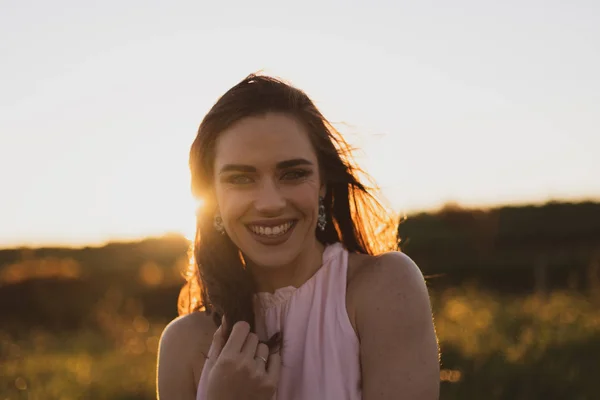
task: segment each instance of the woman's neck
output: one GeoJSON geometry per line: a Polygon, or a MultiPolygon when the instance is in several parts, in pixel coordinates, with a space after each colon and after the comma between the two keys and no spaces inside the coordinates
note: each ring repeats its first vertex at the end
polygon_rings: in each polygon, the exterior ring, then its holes
{"type": "Polygon", "coordinates": [[[314,244],[303,249],[294,260],[287,265],[266,268],[248,263],[256,284],[257,292],[266,292],[271,293],[280,288],[292,286],[298,288],[309,279],[318,271],[322,264],[323,254],[325,247],[322,243],[315,239],[314,244]]]}

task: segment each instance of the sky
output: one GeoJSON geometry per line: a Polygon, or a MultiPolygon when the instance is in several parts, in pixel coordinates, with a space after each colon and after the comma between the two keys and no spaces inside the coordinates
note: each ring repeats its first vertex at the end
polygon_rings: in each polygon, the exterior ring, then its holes
{"type": "Polygon", "coordinates": [[[397,2],[311,0],[291,3],[276,1],[106,1],[101,2],[0,0],[0,247],[50,245],[88,245],[173,232],[193,233],[195,204],[189,190],[188,152],[202,118],[220,95],[251,72],[262,71],[285,79],[307,92],[321,110],[357,149],[356,159],[376,181],[389,205],[402,214],[433,209],[450,202],[476,207],[556,201],[600,200],[600,3],[595,0],[554,1],[528,0],[495,2],[476,0],[397,2]]]}

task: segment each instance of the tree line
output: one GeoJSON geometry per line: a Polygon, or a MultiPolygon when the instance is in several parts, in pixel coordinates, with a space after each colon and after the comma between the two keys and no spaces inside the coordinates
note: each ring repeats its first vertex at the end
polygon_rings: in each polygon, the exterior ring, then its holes
{"type": "MultiPolygon", "coordinates": [[[[432,290],[468,284],[503,293],[526,294],[536,291],[543,293],[556,289],[568,289],[598,295],[600,286],[600,202],[560,203],[552,202],[540,206],[502,207],[484,210],[447,206],[436,212],[411,215],[401,221],[398,226],[400,249],[416,261],[423,271],[432,290]]],[[[183,236],[170,235],[129,243],[110,243],[104,246],[76,248],[17,248],[0,250],[0,317],[4,327],[23,325],[24,319],[31,319],[30,323],[61,329],[71,326],[76,330],[83,324],[92,324],[98,301],[106,292],[121,293],[122,297],[136,299],[149,317],[168,319],[175,317],[177,297],[184,280],[182,274],[188,262],[189,243],[183,236]]]]}

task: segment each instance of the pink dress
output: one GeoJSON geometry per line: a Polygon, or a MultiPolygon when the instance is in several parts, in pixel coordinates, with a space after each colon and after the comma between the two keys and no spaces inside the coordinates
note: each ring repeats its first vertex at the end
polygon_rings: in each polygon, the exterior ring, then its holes
{"type": "MultiPolygon", "coordinates": [[[[316,400],[321,399],[350,400],[361,399],[359,342],[348,316],[346,306],[346,294],[348,253],[339,242],[325,248],[322,266],[311,278],[298,288],[290,286],[278,289],[275,293],[258,293],[255,297],[256,323],[258,337],[264,341],[279,330],[283,335],[283,342],[281,350],[282,368],[277,392],[273,399],[282,400],[316,400]]],[[[204,400],[201,395],[204,383],[202,378],[199,383],[197,400],[204,400]]]]}

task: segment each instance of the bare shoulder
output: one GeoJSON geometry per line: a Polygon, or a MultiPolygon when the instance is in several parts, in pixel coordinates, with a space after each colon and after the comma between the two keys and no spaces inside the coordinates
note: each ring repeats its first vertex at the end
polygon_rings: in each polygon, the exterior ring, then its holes
{"type": "Polygon", "coordinates": [[[182,347],[188,353],[192,350],[202,351],[207,344],[210,347],[214,333],[217,329],[211,317],[202,312],[194,312],[189,314],[178,317],[173,320],[166,326],[161,335],[160,344],[164,348],[170,350],[177,350],[182,347]]]}
{"type": "Polygon", "coordinates": [[[414,261],[403,252],[393,251],[374,256],[353,254],[349,261],[347,299],[347,305],[351,321],[358,333],[358,320],[361,309],[369,308],[373,304],[384,304],[386,296],[394,295],[397,301],[399,295],[403,299],[414,303],[417,299],[429,305],[429,297],[423,274],[414,261]]]}
{"type": "Polygon", "coordinates": [[[349,292],[364,291],[370,292],[382,285],[390,285],[396,288],[412,289],[425,288],[425,281],[422,272],[413,260],[403,252],[393,251],[376,256],[362,255],[352,255],[349,265],[348,287],[349,292]]]}
{"type": "Polygon", "coordinates": [[[405,398],[434,400],[439,398],[439,352],[433,319],[429,295],[422,272],[411,258],[400,252],[391,252],[365,259],[354,271],[348,283],[347,300],[352,309],[355,328],[360,342],[360,356],[364,398],[397,398],[398,393],[403,393],[405,398]]]}
{"type": "Polygon", "coordinates": [[[170,322],[164,329],[160,338],[157,373],[157,385],[160,398],[194,399],[201,372],[204,365],[205,357],[208,353],[216,327],[211,318],[202,312],[195,312],[177,318],[170,322]]]}

